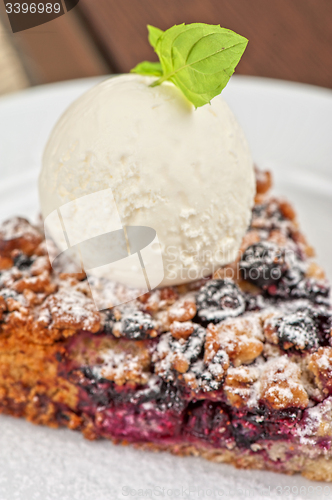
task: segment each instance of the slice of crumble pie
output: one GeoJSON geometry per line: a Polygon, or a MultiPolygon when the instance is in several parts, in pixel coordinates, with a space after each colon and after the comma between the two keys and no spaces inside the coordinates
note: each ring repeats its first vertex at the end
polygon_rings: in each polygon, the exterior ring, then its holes
{"type": "Polygon", "coordinates": [[[64,426],[82,431],[87,439],[105,438],[155,450],[167,450],[180,455],[199,455],[215,461],[233,463],[236,467],[265,469],[288,473],[299,472],[311,479],[332,481],[332,365],[331,312],[328,287],[323,272],[312,259],[313,251],[300,231],[292,207],[286,202],[268,195],[271,180],[268,173],[257,172],[257,195],[250,227],[244,239],[237,261],[217,271],[213,277],[188,285],[156,290],[131,301],[130,290],[122,286],[111,284],[107,293],[128,303],[99,312],[95,309],[85,275],[65,272],[60,265],[54,271],[50,265],[42,232],[24,219],[14,218],[3,223],[0,232],[0,411],[53,427],[64,426]]]}

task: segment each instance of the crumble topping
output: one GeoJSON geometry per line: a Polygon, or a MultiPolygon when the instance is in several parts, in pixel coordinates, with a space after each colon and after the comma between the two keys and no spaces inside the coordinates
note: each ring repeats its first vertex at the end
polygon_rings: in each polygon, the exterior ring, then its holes
{"type": "Polygon", "coordinates": [[[197,310],[195,300],[188,298],[176,301],[168,310],[168,316],[170,323],[175,321],[182,322],[186,322],[194,318],[197,310]]]}
{"type": "Polygon", "coordinates": [[[188,321],[183,322],[175,321],[170,325],[170,331],[173,337],[178,340],[181,339],[187,340],[189,337],[194,331],[194,325],[192,322],[188,321]]]}
{"type": "Polygon", "coordinates": [[[233,320],[229,319],[216,325],[210,324],[207,329],[205,348],[204,361],[207,362],[211,361],[218,351],[221,349],[227,353],[234,366],[238,366],[242,364],[252,363],[263,351],[263,342],[264,338],[262,332],[261,324],[259,318],[255,315],[233,320]]]}
{"type": "Polygon", "coordinates": [[[253,389],[254,384],[259,380],[260,372],[259,368],[256,366],[249,366],[244,365],[237,367],[231,367],[228,369],[224,384],[224,390],[227,400],[231,406],[238,408],[242,407],[246,405],[253,406],[253,402],[257,403],[257,395],[256,398],[253,389]],[[249,402],[250,398],[254,401],[249,402]]]}
{"type": "Polygon", "coordinates": [[[332,347],[327,346],[325,347],[320,347],[317,352],[310,355],[309,359],[308,368],[313,374],[316,382],[319,388],[326,394],[332,393],[332,347]]]}
{"type": "Polygon", "coordinates": [[[91,299],[80,292],[76,290],[70,290],[63,288],[56,293],[50,296],[44,301],[37,317],[37,321],[41,323],[47,319],[51,328],[55,328],[61,330],[75,330],[80,329],[90,331],[94,333],[100,330],[100,315],[95,309],[94,304],[91,299]]]}
{"type": "Polygon", "coordinates": [[[332,435],[332,422],[331,418],[332,408],[332,398],[328,397],[322,402],[313,407],[306,410],[305,411],[302,425],[295,430],[296,436],[298,436],[301,444],[315,446],[317,445],[317,438],[326,438],[330,439],[332,435]]]}
{"type": "Polygon", "coordinates": [[[181,337],[178,339],[173,338],[172,333],[167,333],[163,335],[158,343],[152,358],[155,365],[155,372],[167,380],[173,380],[176,375],[174,371],[182,374],[187,372],[191,366],[193,362],[197,361],[203,349],[205,338],[205,329],[192,323],[193,332],[186,339],[181,337]]]}
{"type": "Polygon", "coordinates": [[[129,339],[142,340],[156,337],[158,334],[157,324],[150,315],[140,310],[136,310],[129,306],[130,307],[116,308],[105,314],[108,318],[104,325],[106,326],[105,330],[111,332],[116,337],[123,337],[129,339]]]}
{"type": "Polygon", "coordinates": [[[142,348],[142,346],[130,346],[130,348],[121,344],[117,344],[113,347],[99,352],[100,364],[94,366],[92,372],[97,378],[101,378],[113,381],[118,385],[121,386],[126,383],[141,384],[145,384],[149,381],[150,375],[148,371],[150,364],[150,356],[148,350],[142,348]]]}
{"type": "Polygon", "coordinates": [[[96,311],[85,274],[74,269],[67,273],[60,257],[53,270],[50,265],[45,244],[39,231],[24,219],[16,218],[3,224],[0,231],[0,331],[39,344],[50,344],[68,337],[76,338],[80,331],[90,332],[97,340],[101,334],[113,341],[101,350],[92,343],[89,349],[96,349],[98,355],[80,362],[90,367],[95,377],[111,381],[120,386],[127,384],[149,384],[151,377],[172,393],[181,390],[195,398],[211,398],[242,411],[261,405],[274,411],[303,408],[314,406],[332,391],[331,316],[328,287],[321,269],[311,260],[312,250],[299,230],[293,209],[287,202],[265,195],[271,181],[269,174],[262,172],[257,180],[258,192],[251,223],[236,261],[217,271],[213,278],[186,285],[158,289],[135,298],[138,291],[102,279],[92,278],[102,300],[111,307],[100,312],[96,311]]]}
{"type": "Polygon", "coordinates": [[[25,219],[17,216],[2,223],[0,230],[0,253],[3,258],[10,258],[13,250],[20,250],[25,254],[29,256],[35,252],[39,244],[42,242],[43,238],[40,232],[25,219]]]}
{"type": "Polygon", "coordinates": [[[264,171],[257,168],[255,168],[256,184],[256,190],[258,194],[263,194],[267,192],[271,188],[272,184],[272,177],[270,172],[268,171],[264,171]]]}
{"type": "Polygon", "coordinates": [[[262,371],[260,381],[260,399],[265,402],[274,409],[297,408],[306,408],[309,402],[308,397],[301,380],[301,371],[299,366],[285,355],[281,357],[269,360],[265,365],[262,371]]]}

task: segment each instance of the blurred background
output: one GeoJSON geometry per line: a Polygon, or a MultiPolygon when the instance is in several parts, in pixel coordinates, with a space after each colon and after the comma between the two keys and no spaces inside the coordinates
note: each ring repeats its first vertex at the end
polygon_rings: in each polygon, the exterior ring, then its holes
{"type": "Polygon", "coordinates": [[[46,24],[13,34],[4,7],[6,0],[0,2],[0,95],[35,85],[71,79],[115,73],[127,72],[141,60],[156,60],[155,55],[148,43],[146,25],[151,24],[163,29],[179,23],[203,22],[220,25],[233,30],[248,38],[249,44],[245,54],[236,71],[239,74],[253,75],[306,83],[332,88],[332,0],[326,0],[177,0],[80,0],[77,6],[62,16],[46,24]]]}

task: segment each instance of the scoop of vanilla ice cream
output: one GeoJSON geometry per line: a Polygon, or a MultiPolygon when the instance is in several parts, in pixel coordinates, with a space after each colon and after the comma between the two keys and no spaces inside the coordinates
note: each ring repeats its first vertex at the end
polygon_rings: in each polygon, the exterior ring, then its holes
{"type": "MultiPolygon", "coordinates": [[[[185,283],[211,274],[214,269],[235,259],[242,239],[250,221],[255,191],[253,163],[244,134],[228,106],[221,96],[215,97],[210,104],[196,109],[172,83],[167,82],[155,87],[149,86],[154,78],[130,74],[111,78],[96,86],[75,101],[62,116],[52,132],[45,150],[39,182],[39,191],[42,214],[45,218],[64,205],[87,195],[111,189],[122,226],[146,226],[154,229],[159,240],[165,272],[161,286],[185,283]]],[[[110,230],[108,211],[98,215],[91,207],[84,212],[84,223],[79,240],[88,239],[93,231],[97,234],[110,230]]],[[[121,264],[116,273],[102,266],[90,272],[137,287],[134,273],[121,272],[121,264]]],[[[58,245],[64,248],[65,242],[53,215],[50,219],[50,232],[58,245]]]]}

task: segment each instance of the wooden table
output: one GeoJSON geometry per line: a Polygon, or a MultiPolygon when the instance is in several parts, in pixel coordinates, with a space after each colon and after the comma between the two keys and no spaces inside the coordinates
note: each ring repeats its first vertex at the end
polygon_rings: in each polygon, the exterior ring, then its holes
{"type": "Polygon", "coordinates": [[[0,95],[13,91],[21,90],[28,86],[29,83],[19,57],[11,44],[0,20],[0,91],[0,95]]]}
{"type": "Polygon", "coordinates": [[[34,84],[95,75],[126,72],[142,59],[155,60],[155,55],[148,43],[146,25],[151,24],[165,29],[176,23],[204,22],[218,24],[236,31],[249,39],[249,45],[237,69],[238,74],[254,75],[302,82],[332,88],[332,0],[80,0],[79,5],[65,15],[49,23],[11,36],[12,41],[19,53],[31,83],[34,84]]]}
{"type": "Polygon", "coordinates": [[[146,24],[151,24],[163,29],[179,23],[203,22],[220,25],[236,31],[249,39],[248,48],[237,69],[238,73],[284,79],[332,87],[332,0],[326,0],[102,0],[81,0],[79,7],[108,56],[116,72],[126,72],[142,59],[153,60],[153,53],[147,42],[146,24]]]}

